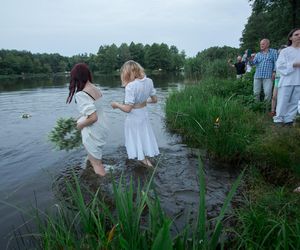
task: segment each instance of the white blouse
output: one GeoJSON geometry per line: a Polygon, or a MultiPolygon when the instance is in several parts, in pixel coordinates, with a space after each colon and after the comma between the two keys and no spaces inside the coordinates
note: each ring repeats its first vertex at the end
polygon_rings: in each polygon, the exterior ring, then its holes
{"type": "Polygon", "coordinates": [[[153,81],[145,76],[143,79],[136,79],[133,81],[127,84],[125,88],[125,99],[124,103],[133,105],[145,102],[150,96],[154,96],[156,95],[156,91],[153,84],[153,81]]]}
{"type": "Polygon", "coordinates": [[[289,86],[300,85],[300,68],[298,67],[293,67],[293,63],[300,63],[300,48],[295,48],[291,46],[289,46],[281,51],[279,55],[278,59],[276,63],[276,69],[280,74],[280,78],[279,82],[278,87],[285,86],[289,86]]]}

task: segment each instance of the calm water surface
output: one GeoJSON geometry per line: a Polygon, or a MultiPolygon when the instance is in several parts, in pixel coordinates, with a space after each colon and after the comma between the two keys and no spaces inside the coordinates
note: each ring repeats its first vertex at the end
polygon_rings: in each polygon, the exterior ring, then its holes
{"type": "MultiPolygon", "coordinates": [[[[54,150],[52,145],[47,139],[48,132],[55,126],[58,117],[77,117],[78,114],[74,102],[68,106],[65,102],[68,92],[67,86],[68,79],[64,77],[42,79],[40,78],[0,80],[0,119],[1,123],[0,138],[0,193],[1,197],[0,210],[0,249],[5,248],[11,232],[22,223],[21,212],[14,207],[20,207],[23,212],[31,210],[37,200],[39,208],[43,209],[52,205],[55,201],[52,189],[53,178],[73,163],[83,161],[86,155],[83,148],[67,152],[54,150]],[[28,120],[20,117],[25,113],[31,116],[28,120]]],[[[110,133],[107,145],[104,150],[104,154],[115,154],[118,158],[118,148],[124,145],[123,123],[126,115],[118,110],[111,109],[110,102],[115,101],[122,102],[124,97],[124,89],[120,87],[119,78],[106,76],[107,77],[95,77],[94,81],[103,91],[103,105],[109,119],[110,127],[110,133]]],[[[170,147],[178,142],[179,138],[166,132],[164,122],[164,102],[170,92],[184,87],[182,79],[174,77],[153,77],[159,100],[157,105],[148,105],[151,121],[161,149],[170,147]]]]}

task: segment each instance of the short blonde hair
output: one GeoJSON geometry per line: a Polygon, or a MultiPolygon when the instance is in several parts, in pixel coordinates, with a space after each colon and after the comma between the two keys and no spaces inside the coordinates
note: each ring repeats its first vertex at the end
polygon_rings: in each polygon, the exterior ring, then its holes
{"type": "Polygon", "coordinates": [[[125,62],[121,68],[121,77],[122,85],[125,86],[130,82],[131,82],[138,78],[141,79],[145,76],[144,68],[138,63],[132,60],[128,60],[130,61],[125,62]]]}

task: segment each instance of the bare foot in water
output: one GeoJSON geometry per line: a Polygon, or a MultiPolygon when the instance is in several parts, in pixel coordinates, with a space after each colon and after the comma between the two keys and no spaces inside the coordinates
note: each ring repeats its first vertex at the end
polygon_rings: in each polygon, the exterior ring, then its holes
{"type": "Polygon", "coordinates": [[[93,167],[94,171],[97,175],[104,176],[105,176],[106,173],[104,167],[102,163],[102,160],[93,158],[91,155],[88,155],[89,160],[91,164],[93,167]]]}
{"type": "Polygon", "coordinates": [[[145,159],[140,161],[141,163],[147,167],[153,168],[153,166],[149,159],[145,158],[145,159]]]}
{"type": "Polygon", "coordinates": [[[105,170],[103,166],[102,167],[98,166],[94,166],[93,168],[95,173],[98,175],[100,175],[102,177],[106,175],[106,174],[105,170]]]}

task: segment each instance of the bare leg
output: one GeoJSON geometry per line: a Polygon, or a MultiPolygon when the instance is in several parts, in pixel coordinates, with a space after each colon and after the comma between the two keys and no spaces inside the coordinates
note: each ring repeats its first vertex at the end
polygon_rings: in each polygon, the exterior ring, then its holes
{"type": "Polygon", "coordinates": [[[92,156],[88,154],[88,159],[90,160],[91,164],[92,165],[95,172],[97,174],[101,176],[105,176],[105,171],[104,167],[102,163],[102,160],[96,159],[92,156]]]}

